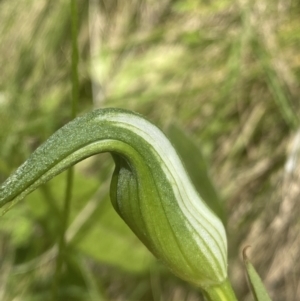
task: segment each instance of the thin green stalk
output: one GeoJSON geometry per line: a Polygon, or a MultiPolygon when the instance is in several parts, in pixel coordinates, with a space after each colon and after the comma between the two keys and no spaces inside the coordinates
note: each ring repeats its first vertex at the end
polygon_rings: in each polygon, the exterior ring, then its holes
{"type": "MultiPolygon", "coordinates": [[[[63,211],[62,215],[60,235],[58,245],[58,253],[56,263],[55,277],[54,281],[53,296],[53,300],[57,300],[59,283],[65,254],[66,254],[66,244],[65,235],[69,219],[69,215],[72,197],[73,180],[74,176],[73,168],[69,168],[67,172],[66,183],[66,187],[64,203],[63,211]]],[[[73,120],[77,114],[77,108],[79,97],[79,90],[78,67],[78,46],[77,42],[78,30],[78,13],[77,4],[76,0],[70,0],[71,18],[72,40],[72,59],[71,68],[72,90],[72,101],[71,116],[73,120]]]]}
{"type": "Polygon", "coordinates": [[[210,301],[237,301],[237,299],[230,283],[228,279],[228,277],[222,284],[215,286],[210,287],[204,290],[204,294],[207,300],[210,301]]]}
{"type": "Polygon", "coordinates": [[[77,108],[79,97],[79,89],[78,68],[78,60],[79,62],[78,45],[77,41],[78,33],[78,14],[77,1],[73,0],[71,0],[71,7],[72,29],[72,64],[71,68],[72,76],[72,116],[73,120],[76,117],[77,113],[77,108]]]}

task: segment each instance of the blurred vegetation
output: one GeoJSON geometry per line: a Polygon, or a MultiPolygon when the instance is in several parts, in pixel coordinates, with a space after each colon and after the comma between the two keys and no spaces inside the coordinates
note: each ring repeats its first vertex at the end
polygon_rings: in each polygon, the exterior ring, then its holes
{"type": "MultiPolygon", "coordinates": [[[[78,0],[79,42],[79,114],[101,107],[120,107],[140,112],[165,130],[174,123],[188,133],[201,150],[206,164],[210,169],[210,178],[214,182],[228,212],[229,264],[230,275],[240,300],[250,300],[240,257],[241,249],[247,244],[252,245],[251,259],[265,282],[273,300],[296,300],[300,293],[299,281],[300,277],[299,198],[299,153],[300,71],[300,5],[299,1],[267,0],[214,0],[132,0],[128,1],[108,0],[78,0]]],[[[39,145],[71,118],[71,17],[69,1],[2,0],[0,6],[0,182],[4,181],[29,155],[39,145]]],[[[112,161],[107,154],[85,160],[76,166],[70,225],[67,232],[68,249],[59,290],[60,300],[186,300],[190,301],[203,300],[198,291],[173,276],[153,258],[145,248],[132,234],[112,209],[108,197],[109,180],[112,170],[112,161]]],[[[1,218],[0,225],[1,260],[0,273],[0,300],[51,300],[51,289],[55,263],[57,236],[65,188],[66,175],[61,175],[37,191],[1,218]]]]}

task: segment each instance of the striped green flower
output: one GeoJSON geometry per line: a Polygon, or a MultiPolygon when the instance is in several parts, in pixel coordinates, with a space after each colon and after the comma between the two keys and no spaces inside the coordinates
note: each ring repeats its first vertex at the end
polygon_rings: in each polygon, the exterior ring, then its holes
{"type": "Polygon", "coordinates": [[[0,187],[0,205],[9,205],[12,201],[17,202],[39,186],[67,168],[81,160],[95,154],[102,152],[110,152],[113,156],[116,165],[111,184],[111,200],[115,209],[133,231],[155,256],[168,266],[178,277],[203,288],[214,286],[224,282],[227,278],[227,246],[225,230],[221,222],[202,200],[192,185],[176,152],[166,137],[159,129],[139,115],[128,111],[117,109],[101,109],[85,115],[74,120],[59,130],[31,155],[27,161],[0,187]]]}

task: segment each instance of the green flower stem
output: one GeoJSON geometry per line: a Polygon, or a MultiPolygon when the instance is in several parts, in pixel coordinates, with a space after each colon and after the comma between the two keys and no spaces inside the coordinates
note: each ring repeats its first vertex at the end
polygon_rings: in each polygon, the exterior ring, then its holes
{"type": "MultiPolygon", "coordinates": [[[[72,198],[73,183],[74,173],[73,167],[68,169],[66,177],[66,187],[65,194],[64,203],[61,222],[58,245],[58,255],[56,261],[56,267],[54,280],[53,285],[53,300],[57,300],[59,282],[65,255],[66,251],[66,247],[65,234],[67,229],[72,198]]],[[[79,97],[79,90],[78,67],[78,45],[77,41],[78,31],[78,17],[77,0],[70,0],[71,23],[72,37],[72,57],[71,68],[72,90],[71,113],[72,120],[76,117],[77,113],[77,109],[79,97]]]]}
{"type": "Polygon", "coordinates": [[[76,0],[71,0],[70,3],[71,16],[72,40],[72,63],[71,67],[72,85],[72,119],[74,119],[77,115],[77,111],[79,96],[79,82],[78,69],[79,55],[77,38],[78,36],[78,9],[77,5],[78,5],[76,0]]]}
{"type": "Polygon", "coordinates": [[[237,301],[237,299],[230,283],[228,279],[228,277],[224,282],[219,285],[209,287],[205,289],[204,290],[204,294],[207,300],[210,301],[237,301]]]}

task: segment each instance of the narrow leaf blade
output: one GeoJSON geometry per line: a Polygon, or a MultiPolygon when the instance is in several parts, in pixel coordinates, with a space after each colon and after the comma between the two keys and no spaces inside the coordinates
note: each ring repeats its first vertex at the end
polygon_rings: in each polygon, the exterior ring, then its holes
{"type": "Polygon", "coordinates": [[[268,294],[264,285],[260,277],[256,271],[253,265],[252,265],[247,257],[246,253],[247,247],[246,247],[243,252],[243,258],[246,269],[249,285],[253,295],[256,301],[271,301],[271,299],[268,294]]]}

